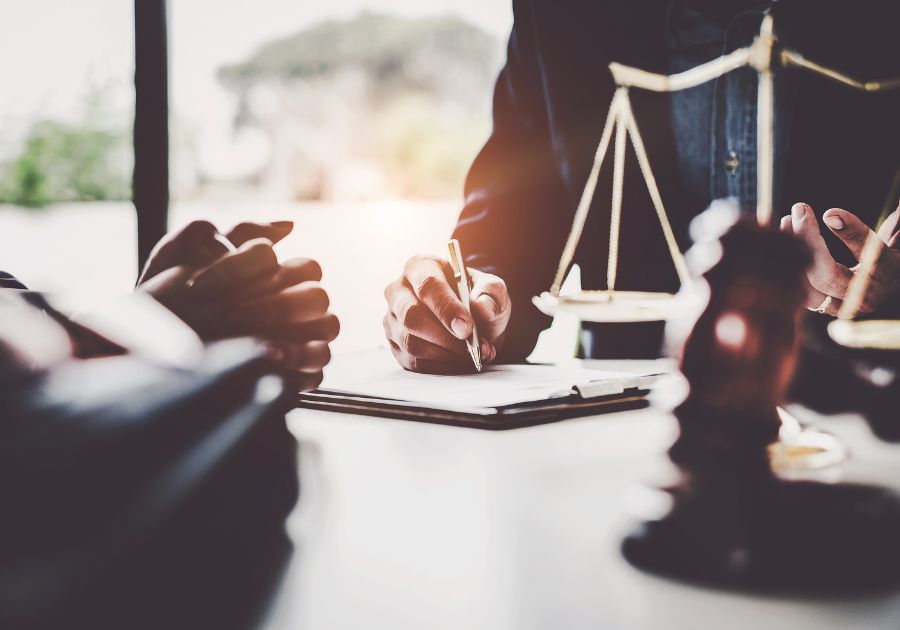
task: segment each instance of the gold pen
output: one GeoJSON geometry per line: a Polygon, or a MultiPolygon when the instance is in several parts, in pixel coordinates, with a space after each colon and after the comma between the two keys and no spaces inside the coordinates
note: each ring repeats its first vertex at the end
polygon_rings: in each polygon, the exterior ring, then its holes
{"type": "MultiPolygon", "coordinates": [[[[458,240],[453,239],[448,242],[450,264],[457,283],[457,293],[467,311],[471,314],[470,296],[472,288],[458,240]]],[[[472,334],[466,341],[467,348],[477,371],[482,372],[482,360],[480,348],[480,341],[474,324],[472,334]]]]}

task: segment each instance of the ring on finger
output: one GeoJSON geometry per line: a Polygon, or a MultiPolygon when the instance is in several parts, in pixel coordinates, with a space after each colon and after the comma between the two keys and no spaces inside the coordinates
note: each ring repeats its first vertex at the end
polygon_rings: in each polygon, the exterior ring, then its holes
{"type": "Polygon", "coordinates": [[[819,306],[815,307],[807,307],[810,311],[821,314],[825,314],[833,301],[833,297],[827,294],[819,306]]]}

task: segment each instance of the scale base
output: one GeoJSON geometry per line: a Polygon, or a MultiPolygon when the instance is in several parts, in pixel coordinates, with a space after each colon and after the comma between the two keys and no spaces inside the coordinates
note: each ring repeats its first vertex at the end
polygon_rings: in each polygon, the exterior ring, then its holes
{"type": "Polygon", "coordinates": [[[576,315],[581,321],[600,323],[620,323],[666,321],[686,312],[692,303],[685,295],[678,294],[650,292],[594,290],[585,290],[570,294],[555,295],[548,291],[532,299],[533,304],[546,315],[554,316],[560,313],[570,313],[576,315]]]}
{"type": "Polygon", "coordinates": [[[829,335],[834,342],[842,346],[853,349],[890,350],[900,350],[900,320],[870,320],[854,321],[837,319],[829,323],[827,329],[829,335]]]}
{"type": "Polygon", "coordinates": [[[893,589],[900,586],[900,504],[896,495],[885,489],[861,485],[776,481],[753,491],[754,496],[733,504],[741,507],[740,518],[723,512],[720,500],[698,496],[679,498],[676,490],[676,507],[662,520],[646,522],[622,542],[622,553],[633,566],[646,571],[719,588],[778,594],[856,594],[893,589]]]}

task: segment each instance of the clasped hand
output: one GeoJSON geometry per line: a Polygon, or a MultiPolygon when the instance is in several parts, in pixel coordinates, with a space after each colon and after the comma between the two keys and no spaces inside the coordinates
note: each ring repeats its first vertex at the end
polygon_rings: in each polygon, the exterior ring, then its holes
{"type": "Polygon", "coordinates": [[[295,258],[279,263],[272,246],[290,233],[294,224],[289,221],[264,224],[242,223],[226,234],[227,238],[238,248],[232,252],[217,237],[216,227],[207,221],[197,221],[162,240],[153,251],[138,282],[138,289],[148,293],[187,323],[206,341],[237,336],[255,336],[268,342],[275,357],[292,373],[300,390],[314,389],[322,381],[322,370],[330,359],[329,342],[335,339],[339,330],[338,318],[329,312],[329,297],[319,283],[322,276],[320,265],[311,259],[295,258]]]}

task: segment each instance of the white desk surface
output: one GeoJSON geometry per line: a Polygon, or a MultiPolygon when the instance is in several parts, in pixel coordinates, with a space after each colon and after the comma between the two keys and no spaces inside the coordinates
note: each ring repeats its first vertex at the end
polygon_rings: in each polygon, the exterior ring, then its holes
{"type": "MultiPolygon", "coordinates": [[[[665,451],[676,433],[673,418],[653,409],[576,419],[530,428],[496,432],[306,410],[293,411],[288,424],[300,442],[301,499],[288,525],[296,549],[267,619],[266,628],[375,630],[714,629],[900,629],[900,593],[850,599],[795,599],[752,596],[695,587],[641,573],[622,560],[617,546],[633,522],[628,508],[640,485],[666,468],[665,451]]],[[[900,485],[900,447],[878,443],[858,417],[833,417],[820,424],[842,438],[854,453],[847,464],[819,473],[819,479],[892,482],[900,485]]],[[[604,363],[606,369],[622,369],[622,363],[604,363]]],[[[809,412],[799,414],[802,420],[815,420],[809,412]]]]}

